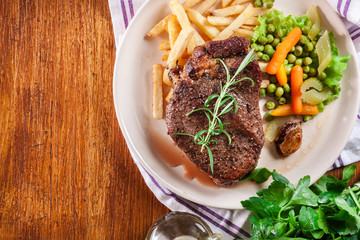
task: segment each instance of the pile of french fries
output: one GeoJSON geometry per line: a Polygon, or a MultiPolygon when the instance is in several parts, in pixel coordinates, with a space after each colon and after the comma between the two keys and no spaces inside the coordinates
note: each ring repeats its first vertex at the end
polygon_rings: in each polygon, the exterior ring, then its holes
{"type": "Polygon", "coordinates": [[[195,47],[201,45],[210,40],[223,40],[233,36],[245,37],[249,38],[253,35],[255,26],[259,25],[258,16],[266,13],[268,9],[253,7],[253,0],[185,0],[182,4],[177,0],[170,0],[169,5],[172,13],[164,18],[151,29],[148,33],[148,37],[155,37],[160,36],[163,32],[167,32],[168,40],[162,41],[159,46],[159,51],[165,51],[161,58],[166,64],[153,64],[153,118],[158,119],[162,119],[164,110],[164,101],[169,102],[173,92],[172,83],[168,76],[169,70],[179,65],[184,65],[187,59],[192,53],[195,47]],[[165,88],[170,88],[165,96],[163,92],[165,88]]]}

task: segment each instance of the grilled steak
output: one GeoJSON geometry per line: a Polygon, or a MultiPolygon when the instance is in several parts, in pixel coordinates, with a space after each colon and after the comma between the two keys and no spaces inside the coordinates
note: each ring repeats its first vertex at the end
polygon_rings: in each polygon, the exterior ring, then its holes
{"type": "MultiPolygon", "coordinates": [[[[251,80],[244,80],[234,86],[237,87],[229,93],[236,99],[239,108],[237,114],[233,110],[220,117],[223,123],[230,123],[223,126],[224,130],[228,132],[232,139],[231,145],[225,134],[211,137],[218,142],[209,145],[213,155],[214,163],[214,172],[212,172],[208,153],[206,149],[201,152],[201,145],[194,144],[194,137],[181,135],[172,135],[176,133],[188,133],[194,135],[200,131],[208,128],[209,121],[204,112],[198,111],[186,116],[190,111],[204,107],[204,102],[209,96],[220,93],[220,80],[224,86],[226,79],[226,71],[223,65],[214,58],[221,58],[227,66],[232,77],[250,49],[249,42],[246,38],[234,37],[223,41],[211,41],[202,46],[197,47],[186,63],[184,67],[179,66],[170,70],[169,75],[174,83],[174,93],[167,107],[167,116],[166,121],[169,134],[175,142],[197,166],[211,177],[214,182],[219,185],[229,186],[233,184],[255,168],[264,142],[264,136],[259,108],[259,91],[261,80],[261,73],[257,60],[251,61],[237,78],[250,77],[256,82],[253,88],[251,80]]],[[[209,106],[213,109],[214,99],[209,106]]]]}

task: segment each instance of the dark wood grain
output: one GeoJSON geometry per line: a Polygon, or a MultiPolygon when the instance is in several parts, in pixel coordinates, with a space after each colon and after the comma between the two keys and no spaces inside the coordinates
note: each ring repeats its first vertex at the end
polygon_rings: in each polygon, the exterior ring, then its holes
{"type": "MultiPolygon", "coordinates": [[[[170,211],[160,203],[146,186],[130,155],[116,119],[113,103],[112,86],[112,76],[116,52],[110,15],[107,1],[95,0],[64,1],[60,0],[2,0],[0,4],[0,30],[1,34],[0,77],[0,239],[20,238],[25,239],[144,239],[148,229],[155,220],[170,211]]],[[[336,170],[331,173],[339,177],[340,171],[336,170]]],[[[355,178],[360,179],[359,169],[355,178]]]]}

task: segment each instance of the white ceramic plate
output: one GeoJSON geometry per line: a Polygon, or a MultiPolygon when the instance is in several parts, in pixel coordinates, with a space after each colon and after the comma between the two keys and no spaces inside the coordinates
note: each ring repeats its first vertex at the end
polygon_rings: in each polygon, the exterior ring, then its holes
{"type": "MultiPolygon", "coordinates": [[[[139,162],[161,184],[182,197],[198,203],[218,208],[237,209],[241,208],[240,201],[256,195],[256,191],[265,186],[249,182],[240,183],[230,188],[219,188],[200,183],[196,180],[190,180],[184,176],[185,172],[183,166],[171,167],[165,162],[179,157],[179,152],[168,135],[165,120],[153,120],[152,115],[152,64],[161,63],[161,54],[158,50],[158,45],[163,38],[151,38],[146,37],[147,32],[160,20],[169,13],[168,0],[149,0],[143,6],[133,20],[125,34],[117,54],[117,58],[115,64],[113,90],[116,112],[123,134],[134,159],[139,162]]],[[[351,133],[358,109],[360,96],[359,83],[360,75],[355,50],[348,33],[344,25],[338,16],[324,0],[291,1],[285,0],[275,0],[275,7],[287,14],[293,14],[299,16],[305,13],[308,7],[312,4],[318,5],[321,15],[323,28],[333,31],[341,55],[351,54],[352,56],[341,83],[342,91],[339,99],[327,106],[325,111],[312,120],[303,124],[304,139],[301,149],[285,159],[276,154],[273,146],[267,143],[263,148],[258,167],[266,167],[270,169],[275,169],[286,176],[294,184],[305,175],[310,175],[313,182],[328,170],[343,149],[351,133]]]]}

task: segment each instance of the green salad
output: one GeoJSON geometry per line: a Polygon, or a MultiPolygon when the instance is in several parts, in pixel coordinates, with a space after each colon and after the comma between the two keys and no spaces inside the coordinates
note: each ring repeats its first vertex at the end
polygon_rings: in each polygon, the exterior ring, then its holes
{"type": "MultiPolygon", "coordinates": [[[[319,112],[323,111],[326,105],[338,97],[341,90],[340,81],[342,77],[342,73],[346,68],[350,55],[343,56],[339,56],[339,51],[335,44],[335,40],[332,32],[322,31],[320,24],[320,17],[315,7],[311,7],[307,13],[299,17],[292,15],[285,16],[282,11],[275,10],[257,18],[261,24],[255,28],[255,32],[251,40],[251,45],[257,52],[258,57],[260,61],[269,62],[276,49],[279,45],[293,28],[298,27],[303,31],[299,42],[292,49],[288,54],[284,64],[289,83],[292,68],[296,65],[302,66],[304,83],[302,89],[302,98],[303,102],[318,106],[319,112]]],[[[273,97],[274,101],[270,99],[266,104],[267,109],[272,110],[278,105],[283,105],[287,103],[291,103],[291,94],[290,83],[283,86],[279,84],[275,75],[270,75],[268,85],[260,90],[260,97],[268,96],[273,97]]],[[[269,121],[273,119],[270,114],[266,114],[265,119],[269,121]]],[[[305,122],[314,116],[303,116],[305,122]]]]}

